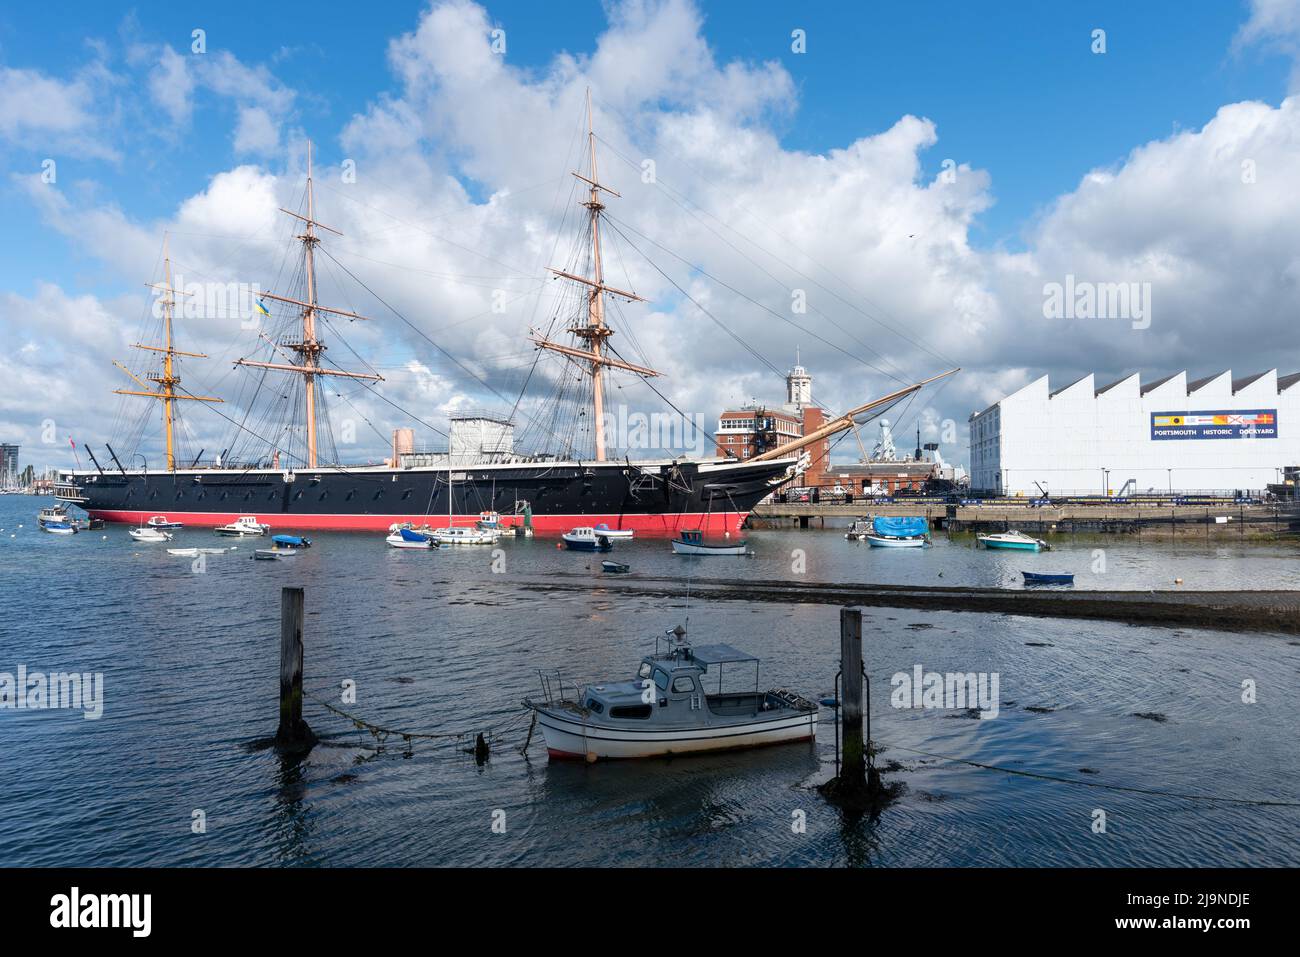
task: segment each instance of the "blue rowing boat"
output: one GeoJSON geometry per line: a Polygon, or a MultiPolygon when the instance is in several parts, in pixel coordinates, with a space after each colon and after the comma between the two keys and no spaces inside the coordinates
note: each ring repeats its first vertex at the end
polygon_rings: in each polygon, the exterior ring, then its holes
{"type": "Polygon", "coordinates": [[[1049,574],[1026,572],[1022,572],[1026,584],[1073,584],[1074,580],[1074,574],[1049,574]]]}

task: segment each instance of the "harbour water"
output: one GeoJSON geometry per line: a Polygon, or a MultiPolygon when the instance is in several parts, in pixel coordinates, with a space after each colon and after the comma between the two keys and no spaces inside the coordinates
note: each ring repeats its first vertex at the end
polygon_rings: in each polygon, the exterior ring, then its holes
{"type": "MultiPolygon", "coordinates": [[[[606,764],[550,763],[539,740],[520,756],[527,724],[518,702],[537,690],[536,668],[559,668],[572,680],[629,676],[656,636],[686,619],[696,641],[729,641],[764,658],[760,686],[787,686],[815,698],[831,693],[838,655],[838,611],[832,607],[672,600],[602,593],[598,556],[556,550],[554,539],[504,540],[494,570],[491,548],[394,551],[376,535],[316,533],[312,549],[278,563],[249,561],[258,540],[226,540],[204,530],[181,530],[171,546],[239,547],[202,563],[133,542],[121,525],[60,539],[36,529],[37,498],[0,498],[0,670],[103,672],[105,692],[100,720],[69,710],[0,710],[6,785],[0,792],[0,865],[73,865],[1295,865],[1300,862],[1300,808],[1192,800],[1186,794],[1281,802],[1300,802],[1300,644],[1294,636],[1144,628],[1112,623],[870,609],[863,613],[873,732],[904,791],[877,819],[848,819],[811,789],[831,773],[834,737],[828,708],[816,744],[671,760],[606,764]],[[306,588],[306,673],[309,693],[383,726],[422,732],[507,729],[483,767],[451,742],[376,740],[309,699],[304,715],[325,742],[299,763],[249,745],[274,732],[277,717],[279,588],[306,588]],[[891,708],[891,675],[923,670],[997,673],[1000,713],[987,721],[959,711],[891,708]],[[546,581],[557,576],[591,576],[591,591],[546,593],[546,581]],[[1065,779],[1068,783],[977,768],[950,758],[1065,779]],[[356,682],[356,704],[339,701],[343,681],[356,682]],[[1244,680],[1256,683],[1256,703],[1242,702],[1244,680]],[[194,834],[195,811],[203,811],[207,832],[194,834]]],[[[638,573],[1019,587],[1021,570],[1074,571],[1077,588],[1192,589],[1300,588],[1300,551],[1294,544],[1191,545],[1080,537],[1039,555],[985,553],[961,539],[922,550],[870,549],[831,531],[753,531],[754,559],[673,557],[662,539],[620,544],[613,555],[638,573]]]]}

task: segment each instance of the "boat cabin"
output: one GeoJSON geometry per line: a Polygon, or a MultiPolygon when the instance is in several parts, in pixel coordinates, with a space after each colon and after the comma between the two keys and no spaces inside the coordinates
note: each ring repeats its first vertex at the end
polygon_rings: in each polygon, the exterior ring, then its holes
{"type": "Polygon", "coordinates": [[[658,653],[642,658],[635,680],[587,686],[583,706],[597,715],[630,720],[686,718],[691,712],[704,712],[697,717],[749,715],[768,709],[767,696],[758,691],[760,659],[726,644],[696,646],[680,645],[663,654],[658,653]],[[724,691],[724,670],[726,665],[753,665],[753,690],[724,691]]]}

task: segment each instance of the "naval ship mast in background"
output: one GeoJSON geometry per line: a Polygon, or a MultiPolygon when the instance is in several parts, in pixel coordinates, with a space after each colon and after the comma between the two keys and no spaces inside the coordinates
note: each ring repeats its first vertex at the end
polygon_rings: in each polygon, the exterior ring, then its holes
{"type": "Polygon", "coordinates": [[[261,297],[301,307],[302,339],[280,344],[298,354],[299,362],[283,363],[257,361],[241,358],[235,364],[241,366],[267,369],[300,374],[303,378],[305,399],[306,467],[313,469],[318,466],[318,453],[316,393],[317,376],[331,376],[361,380],[382,381],[381,375],[323,368],[319,362],[326,347],[317,336],[317,313],[324,312],[356,320],[368,318],[348,311],[322,306],[318,303],[314,251],[320,240],[315,231],[317,227],[340,236],[341,232],[315,220],[313,181],[313,147],[310,139],[307,143],[307,167],[306,188],[307,216],[280,207],[280,211],[303,221],[304,231],[296,237],[303,245],[306,292],[306,301],[271,293],[261,293],[261,297]]]}
{"type": "Polygon", "coordinates": [[[853,427],[858,417],[884,409],[956,369],[904,387],[842,414],[810,433],[748,459],[665,456],[653,460],[609,459],[610,439],[605,430],[605,374],[619,370],[647,380],[661,373],[622,359],[608,347],[607,298],[644,303],[644,298],[606,283],[601,236],[603,197],[620,195],[599,180],[590,92],[586,103],[588,172],[571,172],[586,188],[590,275],[548,266],[556,277],[586,288],[582,313],[567,328],[580,344],[567,346],[531,329],[528,336],[540,351],[561,355],[590,380],[594,462],[576,454],[524,453],[513,449],[513,421],[490,415],[453,421],[447,453],[401,450],[395,431],[392,459],[382,465],[351,465],[320,461],[323,435],[333,444],[319,389],[322,376],[379,383],[381,375],[324,367],[321,330],[329,315],[357,321],[367,317],[318,303],[315,255],[321,230],[338,233],[315,218],[311,147],[308,143],[305,214],[282,209],[302,223],[303,298],[263,292],[258,299],[265,298],[300,310],[301,329],[275,339],[259,331],[257,336],[272,353],[268,360],[238,359],[235,366],[298,375],[303,383],[305,451],[284,448],[283,435],[296,433],[292,422],[271,439],[226,416],[237,428],[236,442],[250,436],[271,453],[252,465],[194,460],[189,468],[178,468],[171,431],[173,400],[221,401],[177,392],[172,356],[187,355],[172,348],[170,259],[166,270],[164,365],[157,392],[140,393],[164,400],[168,455],[166,470],[127,470],[108,445],[115,472],[106,470],[91,455],[96,469],[61,472],[55,497],[79,504],[94,517],[133,524],[158,513],[193,526],[220,526],[246,515],[281,529],[385,529],[397,522],[472,525],[484,511],[499,512],[503,525],[519,524],[526,513],[539,533],[597,524],[667,535],[689,527],[717,533],[736,531],[756,504],[799,473],[808,446],[853,427]]]}
{"type": "Polygon", "coordinates": [[[618,368],[647,378],[660,376],[657,371],[605,355],[606,340],[614,333],[605,322],[605,294],[612,294],[631,302],[647,301],[636,294],[606,285],[604,281],[600,230],[601,214],[605,207],[600,198],[601,191],[618,198],[620,194],[599,182],[590,90],[588,90],[586,106],[588,129],[588,142],[591,177],[572,170],[573,176],[589,185],[589,199],[583,205],[589,210],[593,273],[592,277],[584,277],[553,267],[547,267],[558,276],[588,286],[588,320],[586,326],[575,326],[568,331],[589,344],[585,351],[558,344],[538,335],[530,337],[539,347],[559,353],[589,365],[592,379],[596,462],[606,462],[606,438],[604,428],[604,372],[606,368],[618,368]]]}

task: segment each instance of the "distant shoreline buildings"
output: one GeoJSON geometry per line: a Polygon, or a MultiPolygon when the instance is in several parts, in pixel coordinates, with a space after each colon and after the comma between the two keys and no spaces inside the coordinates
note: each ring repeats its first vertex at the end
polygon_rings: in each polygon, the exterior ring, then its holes
{"type": "Polygon", "coordinates": [[[1102,494],[1257,491],[1282,482],[1287,469],[1300,463],[1300,373],[1279,376],[1276,369],[1236,379],[1229,370],[1189,382],[1185,371],[1144,382],[1136,372],[1098,388],[1093,373],[1053,391],[1045,375],[970,417],[971,491],[1009,495],[1102,494]]]}
{"type": "MultiPolygon", "coordinates": [[[[754,400],[746,404],[724,410],[718,418],[716,454],[721,457],[746,459],[808,434],[824,425],[827,419],[826,411],[814,402],[812,395],[812,377],[797,359],[795,365],[786,375],[786,401],[779,405],[767,405],[754,400]]],[[[809,464],[800,481],[812,485],[821,485],[833,480],[833,476],[828,475],[830,442],[828,438],[811,447],[809,464]]]]}

